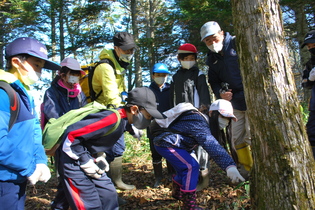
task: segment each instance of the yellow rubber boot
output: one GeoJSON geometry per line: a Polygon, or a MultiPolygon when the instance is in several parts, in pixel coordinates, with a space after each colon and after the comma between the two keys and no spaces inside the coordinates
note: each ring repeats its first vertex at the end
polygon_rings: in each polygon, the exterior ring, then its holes
{"type": "Polygon", "coordinates": [[[236,146],[235,146],[238,158],[238,162],[244,166],[245,170],[250,171],[253,165],[253,161],[252,154],[250,146],[246,143],[243,143],[236,146]]]}

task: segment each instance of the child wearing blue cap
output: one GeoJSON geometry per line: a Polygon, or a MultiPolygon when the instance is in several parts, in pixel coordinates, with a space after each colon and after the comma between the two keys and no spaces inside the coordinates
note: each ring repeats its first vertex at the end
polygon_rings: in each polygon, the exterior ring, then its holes
{"type": "Polygon", "coordinates": [[[50,171],[47,165],[47,158],[42,143],[42,134],[38,118],[36,112],[33,98],[28,91],[30,85],[34,84],[40,77],[42,68],[56,70],[61,67],[48,59],[46,46],[35,39],[24,37],[15,40],[6,46],[5,57],[7,61],[7,66],[8,72],[0,70],[0,80],[15,96],[13,106],[5,89],[0,89],[0,137],[1,141],[0,150],[0,191],[5,193],[0,194],[1,209],[24,209],[26,195],[25,191],[28,180],[33,186],[39,181],[47,182],[50,178],[50,171]],[[16,121],[11,126],[11,112],[18,108],[16,121]],[[19,103],[19,107],[14,105],[19,103]]]}
{"type": "MultiPolygon", "coordinates": [[[[149,87],[155,94],[157,101],[158,111],[163,112],[171,108],[169,99],[170,97],[170,84],[166,82],[167,78],[170,73],[167,67],[164,63],[156,63],[152,69],[152,82],[149,87]]],[[[153,142],[153,137],[151,133],[149,127],[147,130],[147,137],[149,138],[152,161],[155,179],[154,188],[156,188],[162,184],[163,174],[162,160],[162,156],[156,151],[153,142]]],[[[167,162],[167,167],[170,181],[174,172],[175,172],[172,166],[167,162]]]]}

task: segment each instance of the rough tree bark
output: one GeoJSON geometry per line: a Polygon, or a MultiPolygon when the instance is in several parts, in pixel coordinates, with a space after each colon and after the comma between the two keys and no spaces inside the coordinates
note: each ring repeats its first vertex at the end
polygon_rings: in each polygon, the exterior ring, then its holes
{"type": "Polygon", "coordinates": [[[304,210],[315,209],[314,160],[307,138],[301,115],[293,77],[288,60],[287,46],[283,37],[283,28],[280,7],[277,0],[232,0],[234,26],[236,33],[237,47],[245,91],[246,100],[250,121],[252,136],[252,148],[254,160],[254,165],[252,169],[251,186],[252,209],[288,210],[293,209],[304,210]]]}

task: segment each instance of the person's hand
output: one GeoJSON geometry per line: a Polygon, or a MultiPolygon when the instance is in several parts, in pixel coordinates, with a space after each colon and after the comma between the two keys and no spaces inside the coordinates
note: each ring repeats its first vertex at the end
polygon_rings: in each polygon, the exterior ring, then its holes
{"type": "Polygon", "coordinates": [[[86,163],[79,166],[85,171],[83,172],[87,173],[85,174],[93,178],[97,179],[101,177],[104,172],[105,174],[105,171],[101,169],[96,165],[92,159],[91,159],[86,163]]]}
{"type": "Polygon", "coordinates": [[[36,164],[36,168],[34,172],[31,176],[27,177],[31,185],[35,185],[38,181],[42,181],[46,183],[50,178],[51,176],[50,170],[46,164],[36,164]]]}
{"type": "Polygon", "coordinates": [[[310,71],[309,75],[308,79],[310,80],[308,81],[315,81],[315,67],[310,71]]]}
{"type": "Polygon", "coordinates": [[[110,171],[109,170],[109,165],[106,159],[106,154],[104,152],[100,152],[98,153],[97,154],[97,159],[96,157],[95,162],[98,167],[106,172],[110,171]]]}
{"type": "Polygon", "coordinates": [[[134,133],[132,136],[135,138],[136,138],[140,141],[141,138],[143,134],[143,130],[137,129],[134,125],[130,125],[132,126],[132,129],[134,133]]]}
{"type": "Polygon", "coordinates": [[[231,179],[231,181],[233,184],[236,183],[242,182],[246,180],[240,175],[240,174],[236,167],[237,166],[231,166],[225,171],[227,172],[227,176],[231,179]]]}
{"type": "Polygon", "coordinates": [[[231,101],[232,99],[233,93],[231,91],[233,90],[229,89],[229,91],[221,92],[220,95],[221,98],[226,100],[231,101]]]}

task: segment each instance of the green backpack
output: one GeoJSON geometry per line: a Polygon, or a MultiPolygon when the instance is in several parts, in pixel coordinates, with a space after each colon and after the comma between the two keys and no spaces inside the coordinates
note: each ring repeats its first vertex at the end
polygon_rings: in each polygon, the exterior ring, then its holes
{"type": "Polygon", "coordinates": [[[56,150],[59,146],[62,138],[61,138],[64,132],[68,126],[73,124],[81,120],[85,117],[90,114],[96,113],[104,110],[108,110],[114,112],[118,119],[114,127],[107,132],[105,136],[111,133],[116,130],[120,123],[121,118],[119,112],[114,109],[107,109],[107,107],[95,101],[85,105],[84,107],[77,109],[72,110],[63,115],[57,119],[53,118],[49,119],[45,126],[43,133],[43,140],[42,142],[46,152],[46,155],[50,155],[53,156],[56,150]]]}

